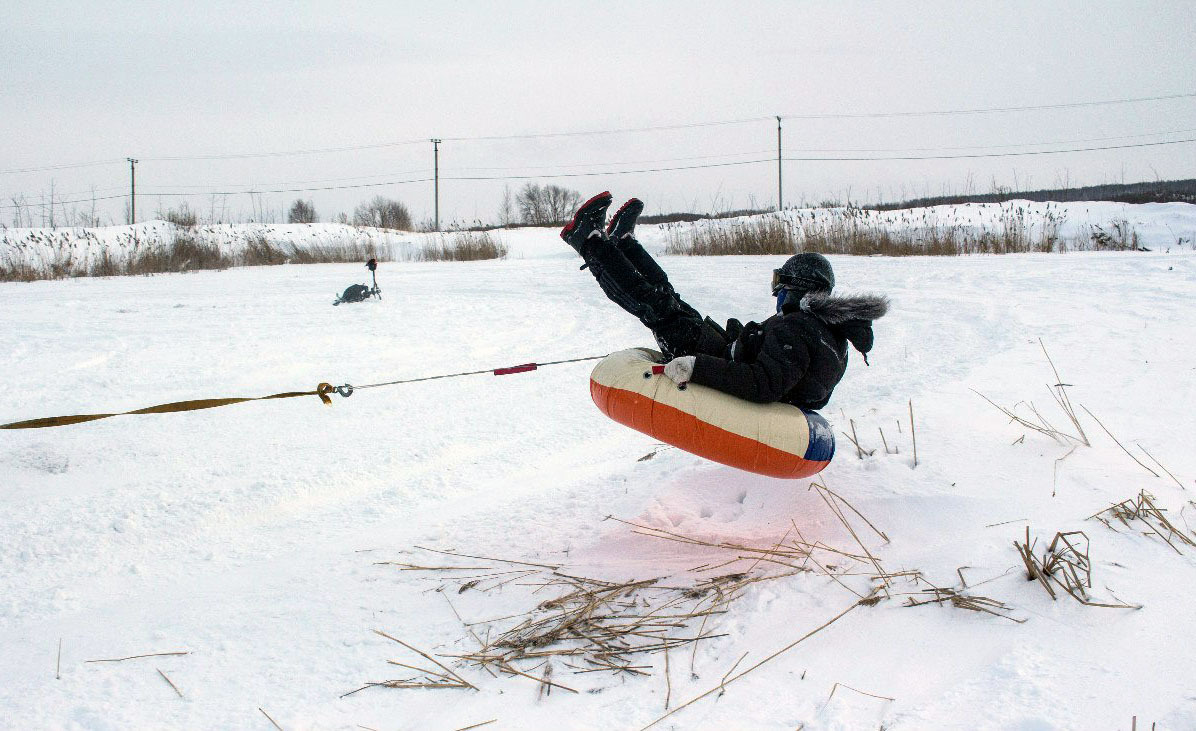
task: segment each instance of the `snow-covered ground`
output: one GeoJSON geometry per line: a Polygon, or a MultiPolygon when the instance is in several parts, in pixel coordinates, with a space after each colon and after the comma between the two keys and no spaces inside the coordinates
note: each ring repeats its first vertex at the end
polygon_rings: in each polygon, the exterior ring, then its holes
{"type": "MultiPolygon", "coordinates": [[[[806,541],[858,554],[860,546],[806,481],[781,481],[747,474],[671,449],[643,462],[654,441],[605,419],[589,401],[587,362],[500,378],[480,375],[362,391],[327,408],[313,398],[258,402],[184,414],[119,417],[67,428],[0,432],[0,726],[7,728],[272,728],[263,711],[285,728],[456,729],[496,719],[488,728],[641,728],[709,690],[822,626],[876,586],[874,567],[816,551],[838,582],[817,569],[756,584],[704,628],[720,636],[668,654],[647,655],[650,676],[584,673],[555,662],[554,681],[582,692],[541,694],[537,681],[451,665],[479,690],[355,688],[411,674],[386,662],[429,663],[372,631],[378,629],[437,656],[470,652],[494,625],[463,625],[527,611],[561,590],[518,585],[462,592],[440,572],[403,571],[384,563],[494,565],[488,558],[459,561],[417,547],[548,564],[588,577],[664,577],[680,586],[710,574],[690,569],[734,555],[647,536],[607,516],[710,541],[771,548],[798,527],[806,541]],[[85,661],[174,651],[190,653],[97,664],[85,661]]],[[[927,584],[893,578],[889,599],[853,609],[820,632],[660,722],[657,728],[1106,728],[1196,728],[1196,658],[1188,642],[1196,615],[1196,551],[1174,539],[1178,552],[1138,524],[1115,531],[1088,516],[1147,489],[1180,529],[1196,528],[1196,414],[1196,257],[1187,246],[1169,252],[887,259],[832,257],[841,289],[887,292],[893,311],[879,323],[871,368],[855,358],[825,413],[840,432],[854,427],[871,456],[860,459],[846,437],[822,480],[889,536],[887,543],[856,520],[859,537],[888,573],[920,571],[928,582],[1004,602],[1013,620],[946,605],[903,606],[927,584]],[[1091,540],[1093,601],[1141,604],[1140,610],[1088,607],[1027,581],[1014,545],[1030,528],[1040,553],[1056,531],[1083,530],[1091,540]],[[972,389],[1005,406],[1031,401],[1057,427],[1071,429],[1047,391],[1055,379],[1038,343],[1042,338],[1072,395],[1158,476],[1136,463],[1082,410],[1079,418],[1093,445],[1076,449],[1011,423],[972,389]],[[915,409],[918,466],[912,464],[908,401],[915,409]]],[[[514,252],[506,262],[388,264],[378,272],[385,300],[332,308],[332,296],[367,273],[358,265],[278,266],[158,276],[0,284],[0,367],[6,386],[0,422],[62,414],[125,410],[173,400],[307,389],[322,381],[358,384],[592,355],[652,342],[647,331],[608,302],[553,231],[504,232],[514,252]]],[[[687,300],[715,318],[762,319],[773,305],[766,284],[778,258],[666,258],[664,265],[687,300]]]]}

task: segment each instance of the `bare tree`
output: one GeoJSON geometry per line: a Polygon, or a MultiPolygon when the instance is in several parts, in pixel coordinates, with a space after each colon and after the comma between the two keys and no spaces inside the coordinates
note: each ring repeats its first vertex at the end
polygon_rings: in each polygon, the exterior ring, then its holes
{"type": "Polygon", "coordinates": [[[514,203],[512,197],[511,190],[509,185],[504,185],[503,196],[499,211],[499,223],[503,226],[509,226],[514,220],[514,203]]]}
{"type": "Polygon", "coordinates": [[[313,202],[300,199],[296,199],[288,211],[287,222],[292,223],[308,224],[317,222],[317,217],[313,202]]]}
{"type": "Polygon", "coordinates": [[[353,216],[353,224],[357,226],[365,226],[408,231],[412,230],[412,221],[408,209],[399,201],[378,196],[373,199],[358,206],[355,210],[353,216]]]}
{"type": "Polygon", "coordinates": [[[520,191],[515,200],[523,223],[531,225],[547,225],[562,222],[568,219],[582,201],[579,192],[554,185],[541,186],[534,183],[528,183],[520,191]]]}

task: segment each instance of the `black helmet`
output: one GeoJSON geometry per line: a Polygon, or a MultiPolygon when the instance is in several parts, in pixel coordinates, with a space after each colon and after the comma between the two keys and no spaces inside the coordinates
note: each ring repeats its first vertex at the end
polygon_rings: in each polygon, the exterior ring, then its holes
{"type": "Polygon", "coordinates": [[[831,263],[823,255],[815,253],[801,253],[790,257],[781,268],[773,270],[772,291],[775,296],[782,288],[803,291],[832,291],[835,281],[831,263]]]}

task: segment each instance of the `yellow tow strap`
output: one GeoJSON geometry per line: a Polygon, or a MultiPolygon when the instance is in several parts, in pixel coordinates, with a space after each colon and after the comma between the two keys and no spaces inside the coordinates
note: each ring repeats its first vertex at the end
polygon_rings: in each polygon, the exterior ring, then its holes
{"type": "Polygon", "coordinates": [[[315,391],[287,392],[258,397],[199,399],[162,404],[125,412],[113,413],[73,415],[40,418],[0,425],[0,429],[30,429],[63,426],[87,422],[122,415],[141,415],[200,410],[259,400],[281,399],[316,395],[327,405],[333,403],[328,395],[337,389],[328,383],[320,383],[315,391]]]}

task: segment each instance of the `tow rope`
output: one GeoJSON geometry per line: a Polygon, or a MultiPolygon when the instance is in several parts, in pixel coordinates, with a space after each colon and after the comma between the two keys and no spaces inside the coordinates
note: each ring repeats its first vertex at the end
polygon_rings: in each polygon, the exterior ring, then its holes
{"type": "Polygon", "coordinates": [[[328,383],[320,383],[315,390],[284,392],[265,396],[199,399],[167,403],[124,412],[70,415],[33,419],[0,425],[0,429],[29,429],[65,426],[118,416],[168,413],[200,410],[260,400],[269,400],[311,396],[318,396],[325,405],[332,405],[331,394],[335,393],[346,398],[358,390],[483,374],[499,376],[529,372],[548,366],[598,360],[607,356],[601,355],[536,363],[526,363],[520,365],[406,379],[356,386],[347,383],[340,386],[333,386],[328,383]]]}

